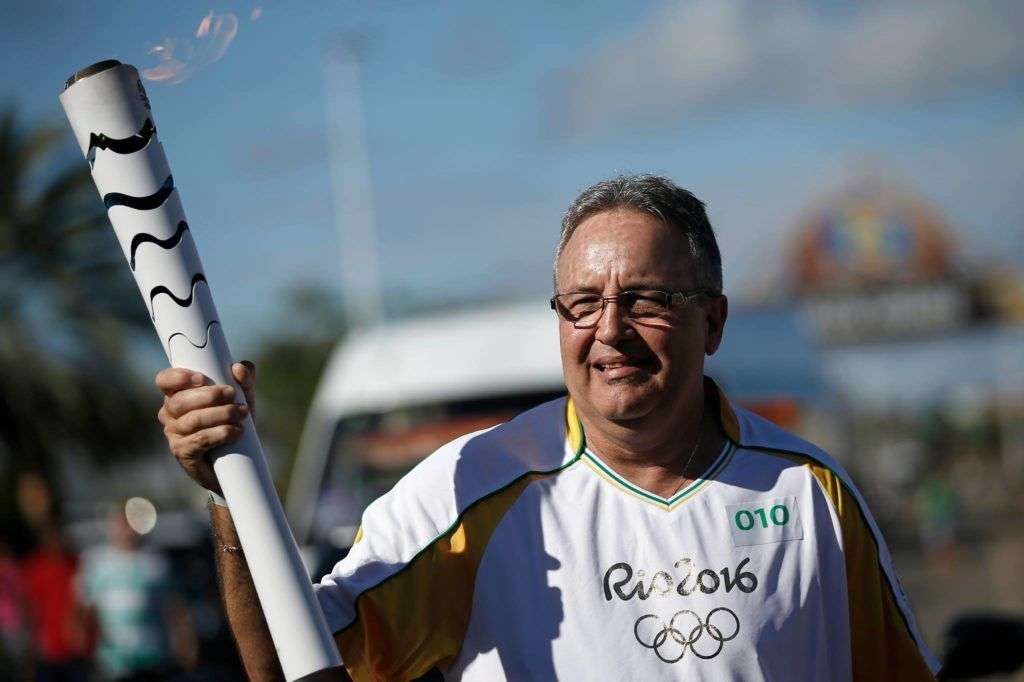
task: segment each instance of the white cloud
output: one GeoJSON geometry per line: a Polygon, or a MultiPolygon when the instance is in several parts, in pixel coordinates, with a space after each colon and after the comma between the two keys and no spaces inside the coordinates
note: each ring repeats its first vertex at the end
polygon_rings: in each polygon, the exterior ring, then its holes
{"type": "Polygon", "coordinates": [[[648,119],[762,102],[833,107],[924,99],[966,88],[1019,82],[1024,75],[1024,43],[1016,35],[1024,20],[1024,4],[1010,0],[984,2],[895,0],[827,11],[802,2],[768,3],[751,0],[697,0],[660,7],[603,45],[560,83],[559,107],[564,106],[570,132],[580,132],[633,116],[648,119]]]}

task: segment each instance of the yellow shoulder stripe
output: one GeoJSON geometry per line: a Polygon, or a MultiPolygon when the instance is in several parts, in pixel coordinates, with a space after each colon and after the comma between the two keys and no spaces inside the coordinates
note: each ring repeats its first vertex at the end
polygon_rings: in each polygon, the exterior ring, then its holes
{"type": "Polygon", "coordinates": [[[506,512],[530,483],[548,474],[538,473],[525,475],[509,486],[475,504],[445,533],[423,550],[399,572],[358,596],[356,600],[356,620],[334,635],[349,673],[354,680],[409,680],[421,676],[436,666],[443,667],[450,663],[461,647],[469,620],[477,568],[494,530],[506,512]]]}
{"type": "Polygon", "coordinates": [[[914,639],[907,622],[893,595],[893,587],[881,567],[877,541],[861,512],[860,506],[838,475],[830,469],[809,458],[778,453],[807,467],[817,479],[836,512],[841,525],[847,580],[853,680],[873,682],[931,680],[935,679],[914,639]]]}
{"type": "Polygon", "coordinates": [[[582,453],[585,447],[585,437],[582,425],[576,411],[574,402],[571,397],[566,399],[566,412],[565,416],[566,426],[566,436],[572,450],[577,456],[582,453]]]}

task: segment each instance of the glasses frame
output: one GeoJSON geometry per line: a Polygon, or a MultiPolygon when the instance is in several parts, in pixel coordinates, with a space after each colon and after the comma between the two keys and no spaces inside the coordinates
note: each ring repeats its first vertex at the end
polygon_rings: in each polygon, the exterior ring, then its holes
{"type": "MultiPolygon", "coordinates": [[[[641,293],[646,294],[656,293],[665,296],[667,309],[677,306],[684,305],[692,299],[702,295],[715,296],[714,292],[705,287],[679,291],[670,291],[651,289],[635,289],[627,290],[613,296],[599,296],[601,307],[592,324],[581,324],[578,320],[571,317],[567,308],[559,299],[564,296],[587,293],[591,292],[576,291],[557,293],[549,299],[549,305],[561,319],[572,324],[575,329],[589,329],[597,327],[604,314],[605,308],[609,303],[613,302],[622,307],[622,297],[641,293]]],[[[626,309],[623,314],[627,319],[636,320],[626,309]]]]}

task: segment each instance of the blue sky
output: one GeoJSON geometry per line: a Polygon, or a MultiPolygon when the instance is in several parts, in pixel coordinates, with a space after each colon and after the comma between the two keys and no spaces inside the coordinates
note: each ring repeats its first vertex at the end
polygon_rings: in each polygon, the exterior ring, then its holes
{"type": "Polygon", "coordinates": [[[294,283],[312,281],[340,287],[338,243],[328,156],[324,63],[328,46],[357,38],[362,48],[362,97],[384,289],[439,299],[468,292],[545,298],[560,213],[579,188],[621,170],[665,173],[706,200],[724,252],[727,289],[739,303],[783,286],[787,238],[808,207],[866,165],[931,201],[950,224],[965,261],[1024,263],[1024,93],[1024,48],[1015,33],[1024,15],[1014,2],[894,2],[861,4],[698,0],[694,2],[578,3],[382,2],[300,3],[7,3],[1,28],[0,100],[17,102],[25,119],[65,125],[56,97],[66,76],[84,66],[110,56],[146,69],[158,63],[150,48],[168,38],[202,47],[195,31],[205,15],[235,15],[238,32],[224,55],[177,84],[147,83],[155,117],[224,321],[237,352],[244,353],[274,318],[281,291],[294,283]]]}

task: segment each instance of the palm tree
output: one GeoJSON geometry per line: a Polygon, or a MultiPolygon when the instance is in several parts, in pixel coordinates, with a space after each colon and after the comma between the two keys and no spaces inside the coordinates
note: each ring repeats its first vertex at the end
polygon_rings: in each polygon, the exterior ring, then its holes
{"type": "MultiPolygon", "coordinates": [[[[62,452],[83,453],[99,461],[137,451],[158,431],[153,427],[154,391],[143,389],[130,357],[142,331],[152,332],[83,159],[68,143],[70,135],[65,127],[41,126],[27,129],[20,125],[13,106],[0,113],[0,470],[8,479],[19,470],[34,469],[52,475],[62,452]]],[[[0,493],[10,501],[10,487],[0,493]]]]}

